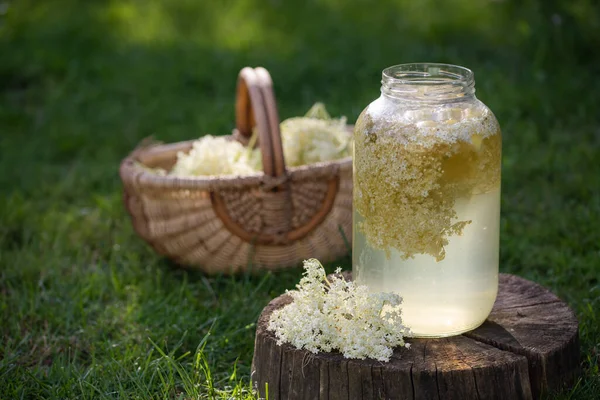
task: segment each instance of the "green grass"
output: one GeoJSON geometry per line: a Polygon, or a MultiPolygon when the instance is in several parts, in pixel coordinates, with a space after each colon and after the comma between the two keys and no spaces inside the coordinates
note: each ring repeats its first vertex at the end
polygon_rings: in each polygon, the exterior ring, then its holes
{"type": "MultiPolygon", "coordinates": [[[[233,126],[233,106],[236,73],[245,65],[264,65],[273,76],[282,117],[301,114],[316,101],[325,101],[333,115],[345,114],[352,122],[366,104],[378,96],[380,72],[385,66],[412,61],[437,61],[465,65],[475,70],[479,97],[495,111],[504,131],[501,269],[546,285],[573,306],[580,321],[582,377],[575,388],[556,395],[561,399],[594,399],[600,391],[600,313],[600,184],[600,55],[600,9],[592,0],[518,1],[457,0],[443,1],[316,1],[76,0],[3,0],[0,9],[0,399],[51,398],[252,398],[249,380],[256,317],[269,300],[297,283],[302,269],[229,277],[187,272],[154,254],[134,233],[121,202],[118,162],[142,139],[151,135],[168,142],[193,138],[206,133],[227,134],[233,126]]],[[[348,257],[336,263],[349,269],[348,257]]]]}

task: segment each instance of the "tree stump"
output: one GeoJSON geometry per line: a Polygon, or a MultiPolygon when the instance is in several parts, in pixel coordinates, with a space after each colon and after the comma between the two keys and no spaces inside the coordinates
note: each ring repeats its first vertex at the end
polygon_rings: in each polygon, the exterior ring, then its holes
{"type": "Polygon", "coordinates": [[[364,360],[346,359],[339,353],[325,353],[313,354],[303,350],[298,350],[287,344],[279,346],[273,333],[267,329],[271,313],[291,302],[291,297],[283,295],[273,300],[263,311],[258,322],[251,378],[261,397],[271,400],[316,399],[502,399],[538,399],[540,395],[573,383],[578,373],[579,357],[578,322],[572,310],[554,294],[537,284],[513,275],[500,274],[499,293],[491,315],[481,327],[462,335],[438,339],[407,339],[412,345],[410,349],[400,348],[395,350],[391,360],[385,363],[370,359],[364,360]]]}

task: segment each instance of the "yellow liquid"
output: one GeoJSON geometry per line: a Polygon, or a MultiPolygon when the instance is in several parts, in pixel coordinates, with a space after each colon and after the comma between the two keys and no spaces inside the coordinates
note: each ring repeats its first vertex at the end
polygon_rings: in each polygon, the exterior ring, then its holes
{"type": "MultiPolygon", "coordinates": [[[[475,328],[485,321],[491,310],[497,294],[498,276],[500,188],[492,191],[456,201],[455,211],[460,220],[472,220],[471,224],[466,226],[462,236],[453,236],[449,238],[449,244],[445,246],[446,254],[445,258],[439,262],[429,255],[417,255],[410,259],[404,260],[400,252],[392,248],[389,258],[385,251],[372,248],[368,244],[364,236],[358,229],[354,229],[354,266],[353,273],[358,284],[367,284],[372,292],[395,292],[403,297],[402,311],[404,324],[410,328],[415,336],[424,337],[437,337],[455,335],[475,328]]],[[[355,211],[354,218],[359,221],[363,218],[355,211]]]]}
{"type": "Polygon", "coordinates": [[[455,335],[475,328],[485,321],[491,310],[497,294],[498,282],[501,136],[494,118],[487,125],[480,121],[490,121],[491,115],[475,115],[453,131],[439,122],[431,122],[432,131],[415,130],[409,125],[370,133],[368,116],[358,121],[355,135],[354,184],[353,274],[358,284],[366,284],[372,292],[395,292],[403,298],[402,310],[404,323],[418,337],[439,337],[455,335]],[[415,141],[400,141],[404,137],[415,137],[415,141]]]}

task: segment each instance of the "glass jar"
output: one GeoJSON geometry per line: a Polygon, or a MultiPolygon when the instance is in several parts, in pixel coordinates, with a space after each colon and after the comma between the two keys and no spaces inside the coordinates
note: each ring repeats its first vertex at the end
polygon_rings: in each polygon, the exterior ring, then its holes
{"type": "Polygon", "coordinates": [[[498,284],[501,157],[501,135],[498,123],[491,110],[475,97],[474,73],[466,68],[446,64],[418,63],[393,66],[384,70],[380,97],[367,106],[358,119],[354,133],[354,178],[353,275],[359,284],[365,284],[373,291],[397,292],[403,299],[403,320],[416,337],[439,337],[455,335],[476,328],[487,318],[495,301],[498,284]]]}

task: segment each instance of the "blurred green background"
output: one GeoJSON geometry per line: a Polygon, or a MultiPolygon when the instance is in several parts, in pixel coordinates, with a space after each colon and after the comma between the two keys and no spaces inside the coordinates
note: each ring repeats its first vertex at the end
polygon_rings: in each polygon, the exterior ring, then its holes
{"type": "MultiPolygon", "coordinates": [[[[213,277],[180,269],[156,255],[135,236],[122,206],[117,164],[147,135],[168,142],[232,132],[236,76],[241,67],[262,65],[271,72],[282,118],[303,114],[315,101],[324,101],[332,115],[346,115],[352,123],[365,105],[379,95],[380,72],[385,66],[416,61],[448,62],[475,70],[478,97],[496,113],[504,133],[501,269],[544,284],[572,305],[580,320],[582,378],[574,389],[557,394],[557,398],[596,399],[600,389],[598,354],[600,343],[600,230],[598,226],[600,207],[600,6],[593,0],[421,0],[202,1],[198,0],[0,0],[0,346],[0,398],[250,398],[248,386],[256,317],[269,300],[297,283],[302,269],[233,277],[213,277]]],[[[330,266],[350,267],[348,257],[330,266]]]]}

